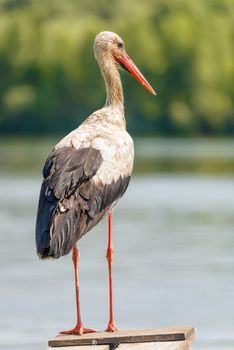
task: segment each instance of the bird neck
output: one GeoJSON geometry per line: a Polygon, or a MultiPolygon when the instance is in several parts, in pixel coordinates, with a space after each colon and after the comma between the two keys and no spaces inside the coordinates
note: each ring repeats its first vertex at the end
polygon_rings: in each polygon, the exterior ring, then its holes
{"type": "Polygon", "coordinates": [[[106,64],[104,64],[100,65],[102,74],[103,75],[106,87],[106,92],[107,94],[106,99],[105,106],[109,107],[110,106],[116,108],[118,108],[121,112],[121,114],[124,114],[124,100],[122,86],[120,75],[116,65],[112,59],[105,60],[106,64]]]}

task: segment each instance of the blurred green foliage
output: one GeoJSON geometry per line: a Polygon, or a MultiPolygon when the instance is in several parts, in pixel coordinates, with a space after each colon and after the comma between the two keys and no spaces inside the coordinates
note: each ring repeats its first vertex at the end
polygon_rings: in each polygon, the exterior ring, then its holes
{"type": "MultiPolygon", "coordinates": [[[[135,137],[135,142],[136,154],[134,162],[134,175],[145,174],[183,174],[214,176],[225,176],[233,178],[234,172],[234,141],[230,139],[223,140],[217,139],[198,139],[188,138],[184,139],[176,138],[141,138],[135,137]]],[[[0,181],[2,176],[39,176],[49,152],[60,139],[60,135],[45,137],[36,137],[31,137],[10,137],[0,139],[0,181]]]]}
{"type": "Polygon", "coordinates": [[[125,41],[127,51],[158,93],[158,97],[153,97],[124,72],[122,75],[126,101],[126,112],[129,128],[132,133],[150,135],[234,135],[233,103],[234,97],[234,62],[233,58],[234,12],[233,0],[111,0],[16,0],[0,0],[0,131],[2,135],[11,133],[26,134],[64,133],[74,128],[90,113],[103,105],[105,98],[104,85],[94,58],[92,48],[94,37],[99,31],[106,30],[114,31],[121,35],[125,41]]]}

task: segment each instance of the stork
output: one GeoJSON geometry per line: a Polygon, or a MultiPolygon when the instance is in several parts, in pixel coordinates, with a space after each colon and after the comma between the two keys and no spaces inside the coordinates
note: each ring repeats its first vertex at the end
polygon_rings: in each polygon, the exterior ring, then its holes
{"type": "Polygon", "coordinates": [[[151,93],[157,95],[153,89],[127,54],[125,50],[123,40],[116,33],[104,31],[98,34],[94,42],[94,54],[105,82],[107,96],[104,107],[94,112],[76,129],[63,138],[53,149],[46,161],[43,170],[44,179],[41,187],[36,224],[36,238],[37,252],[40,258],[59,258],[72,250],[72,255],[75,273],[76,306],[77,320],[76,327],[59,333],[66,334],[81,334],[96,331],[84,327],[81,320],[79,293],[79,276],[78,272],[79,260],[79,253],[77,245],[77,241],[97,224],[104,216],[108,214],[108,242],[107,255],[109,274],[109,297],[110,309],[109,322],[106,330],[112,332],[117,330],[114,319],[112,281],[112,267],[114,254],[112,238],[112,227],[113,209],[117,202],[127,189],[132,172],[134,157],[134,149],[133,140],[126,130],[126,123],[124,115],[124,101],[121,81],[118,69],[120,65],[126,70],[151,93]]]}

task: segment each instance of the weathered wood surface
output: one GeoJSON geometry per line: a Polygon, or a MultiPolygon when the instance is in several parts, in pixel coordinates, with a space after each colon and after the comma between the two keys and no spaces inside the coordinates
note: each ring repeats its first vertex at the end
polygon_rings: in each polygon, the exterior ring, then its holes
{"type": "MultiPolygon", "coordinates": [[[[157,342],[137,343],[125,344],[121,344],[115,349],[118,350],[187,350],[191,349],[192,342],[192,338],[191,340],[187,339],[189,340],[180,341],[176,341],[166,342],[168,341],[161,342],[157,342]]],[[[85,350],[93,350],[91,346],[90,349],[86,348],[85,350]]],[[[59,349],[63,350],[63,347],[59,349]]]]}
{"type": "MultiPolygon", "coordinates": [[[[187,341],[178,341],[180,342],[173,341],[175,342],[171,342],[143,343],[139,344],[139,343],[125,344],[121,344],[118,346],[113,348],[116,350],[186,350],[191,349],[184,343],[187,341]]],[[[59,347],[60,350],[112,350],[110,345],[98,345],[94,346],[84,345],[86,346],[59,347]]],[[[49,346],[48,350],[55,349],[50,347],[49,346]]]]}
{"type": "MultiPolygon", "coordinates": [[[[109,345],[100,345],[88,346],[84,345],[86,346],[75,346],[69,347],[71,346],[65,347],[59,347],[59,350],[110,350],[109,345]]],[[[50,350],[55,349],[50,347],[47,349],[50,350]]]]}
{"type": "MultiPolygon", "coordinates": [[[[140,343],[124,344],[120,344],[116,350],[189,350],[189,347],[187,347],[186,341],[175,341],[171,342],[156,342],[140,343]]],[[[89,348],[92,350],[92,347],[89,348]]],[[[89,350],[89,349],[85,349],[85,350],[89,350]]]]}
{"type": "MultiPolygon", "coordinates": [[[[78,346],[79,350],[81,350],[81,346],[87,345],[86,346],[86,350],[94,349],[94,347],[87,347],[89,345],[110,345],[110,349],[118,346],[118,350],[133,349],[138,349],[137,345],[140,350],[147,349],[143,343],[156,343],[154,347],[147,345],[148,349],[179,350],[186,350],[190,347],[181,347],[190,343],[194,335],[195,331],[193,327],[183,327],[179,328],[136,330],[120,331],[112,333],[104,332],[91,333],[80,336],[72,335],[58,335],[56,338],[49,340],[49,347],[73,347],[72,350],[78,346]],[[166,347],[165,342],[173,343],[174,348],[170,347],[166,347]],[[127,344],[133,346],[127,348],[127,344]],[[164,344],[156,344],[160,342],[164,344]]],[[[97,349],[98,350],[104,350],[102,349],[97,349]]]]}

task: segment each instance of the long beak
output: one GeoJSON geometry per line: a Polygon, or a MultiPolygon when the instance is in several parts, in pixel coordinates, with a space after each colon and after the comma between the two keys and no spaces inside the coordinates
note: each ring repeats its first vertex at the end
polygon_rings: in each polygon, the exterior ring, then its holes
{"type": "Polygon", "coordinates": [[[142,85],[150,92],[154,95],[156,95],[156,93],[149,83],[145,78],[137,67],[128,55],[126,53],[121,57],[115,58],[118,63],[126,70],[142,85]]]}

